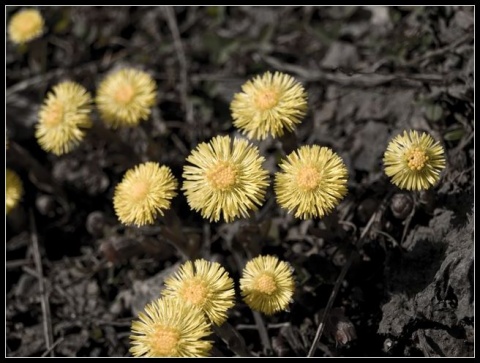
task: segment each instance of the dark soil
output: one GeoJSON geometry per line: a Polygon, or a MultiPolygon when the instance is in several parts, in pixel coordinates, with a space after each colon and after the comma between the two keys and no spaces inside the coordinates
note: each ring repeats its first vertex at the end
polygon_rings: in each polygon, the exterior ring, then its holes
{"type": "MultiPolygon", "coordinates": [[[[349,172],[348,195],[329,217],[302,222],[278,208],[271,187],[265,205],[250,219],[229,223],[209,223],[189,208],[183,193],[173,199],[173,210],[181,217],[179,228],[188,238],[190,255],[220,262],[237,282],[246,260],[259,254],[274,254],[294,266],[297,286],[290,310],[258,321],[238,296],[225,327],[214,336],[213,356],[307,356],[336,281],[345,263],[352,261],[327,317],[316,356],[425,356],[472,357],[474,344],[474,261],[473,244],[474,138],[473,7],[41,7],[48,30],[43,37],[21,48],[6,42],[6,121],[9,144],[5,164],[19,173],[26,191],[20,206],[6,217],[6,356],[128,356],[130,324],[144,305],[159,296],[165,276],[184,261],[181,254],[162,236],[162,222],[147,228],[122,227],[112,209],[113,190],[125,171],[139,162],[153,160],[169,166],[180,181],[186,155],[199,143],[220,134],[237,135],[228,109],[233,96],[250,77],[266,71],[284,71],[303,83],[309,95],[308,115],[291,136],[257,143],[273,176],[279,159],[297,145],[314,144],[332,147],[346,162],[349,172]],[[79,82],[93,93],[106,72],[125,65],[144,69],[154,76],[160,91],[151,118],[136,129],[106,130],[94,111],[95,126],[82,146],[60,158],[42,151],[34,138],[34,124],[46,93],[57,82],[68,79],[79,82]],[[447,165],[437,186],[425,193],[408,193],[415,205],[400,220],[392,214],[390,197],[399,191],[383,173],[382,158],[389,139],[408,128],[428,132],[446,148],[447,165]],[[367,232],[360,249],[356,247],[363,231],[367,232]],[[375,221],[364,231],[373,214],[375,221]]],[[[7,20],[19,8],[7,7],[7,20]]]]}

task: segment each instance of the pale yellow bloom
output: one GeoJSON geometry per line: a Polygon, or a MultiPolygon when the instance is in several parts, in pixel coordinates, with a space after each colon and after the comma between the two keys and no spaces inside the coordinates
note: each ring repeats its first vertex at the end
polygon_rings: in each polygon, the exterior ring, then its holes
{"type": "Polygon", "coordinates": [[[44,20],[41,14],[38,10],[34,9],[24,9],[15,13],[11,18],[8,26],[8,30],[9,36],[11,41],[18,44],[23,44],[41,36],[44,30],[44,20]]]}
{"type": "Polygon", "coordinates": [[[205,316],[201,310],[193,306],[188,305],[180,300],[174,299],[158,299],[152,303],[148,304],[143,312],[139,314],[139,320],[134,321],[131,328],[132,334],[130,337],[131,343],[130,351],[134,357],[203,357],[208,356],[212,346],[212,342],[205,339],[212,333],[210,324],[206,320],[205,316]]]}
{"type": "Polygon", "coordinates": [[[174,275],[165,280],[165,288],[162,293],[166,297],[179,299],[202,310],[213,324],[220,325],[227,319],[227,312],[234,304],[234,284],[227,271],[218,262],[211,262],[201,259],[193,261],[186,261],[174,275]]]}
{"type": "Polygon", "coordinates": [[[270,315],[280,311],[286,310],[292,298],[295,288],[295,284],[292,273],[292,268],[287,262],[281,261],[275,256],[265,255],[267,256],[259,256],[249,261],[244,268],[240,282],[240,288],[242,296],[246,304],[252,309],[270,315]]]}
{"type": "Polygon", "coordinates": [[[36,125],[35,135],[39,144],[43,150],[59,155],[69,152],[83,140],[86,134],[86,130],[90,128],[92,124],[90,117],[92,99],[90,95],[84,87],[74,82],[66,82],[58,83],[54,86],[52,92],[49,92],[40,110],[38,123],[36,125]]]}
{"type": "Polygon", "coordinates": [[[184,165],[183,177],[185,180],[182,188],[185,192],[188,203],[193,210],[200,211],[202,216],[212,221],[218,221],[222,215],[227,223],[238,217],[247,217],[250,211],[254,210],[263,203],[268,183],[268,172],[261,166],[265,159],[259,155],[259,149],[245,140],[236,138],[232,139],[228,136],[217,136],[208,143],[201,143],[188,157],[186,161],[194,165],[184,165]]]}
{"type": "Polygon", "coordinates": [[[286,130],[291,132],[301,122],[306,113],[307,105],[307,94],[302,85],[289,75],[278,72],[273,73],[267,72],[264,75],[258,76],[247,82],[241,87],[243,92],[235,94],[230,107],[234,126],[238,128],[250,138],[259,139],[266,139],[269,135],[275,138],[284,134],[286,130]]]}
{"type": "Polygon", "coordinates": [[[397,135],[388,145],[383,158],[386,175],[390,177],[393,184],[403,189],[412,190],[425,190],[436,184],[440,177],[440,173],[445,167],[445,159],[443,147],[430,136],[426,133],[419,133],[416,131],[404,131],[403,135],[397,135]]]}
{"type": "Polygon", "coordinates": [[[170,168],[166,166],[161,166],[155,162],[147,162],[136,166],[132,169],[128,170],[120,183],[116,186],[114,196],[114,208],[117,216],[122,223],[128,225],[133,224],[139,226],[152,224],[158,215],[163,215],[165,210],[169,209],[171,205],[171,200],[177,193],[178,182],[172,174],[170,168]]]}
{"type": "Polygon", "coordinates": [[[6,214],[8,215],[18,204],[23,194],[23,186],[20,177],[12,170],[6,168],[6,176],[5,180],[6,186],[6,214]]]}
{"type": "Polygon", "coordinates": [[[313,146],[303,146],[290,154],[280,163],[281,172],[276,173],[274,187],[278,204],[289,212],[294,212],[296,218],[308,219],[314,217],[321,217],[331,212],[339,203],[347,193],[347,185],[348,171],[342,159],[328,147],[313,146]]]}
{"type": "Polygon", "coordinates": [[[157,86],[154,80],[148,73],[138,70],[129,68],[125,68],[110,74],[101,82],[97,92],[96,101],[101,117],[105,123],[113,128],[122,127],[133,127],[138,125],[140,121],[148,119],[151,113],[151,108],[155,105],[156,99],[157,86]]]}

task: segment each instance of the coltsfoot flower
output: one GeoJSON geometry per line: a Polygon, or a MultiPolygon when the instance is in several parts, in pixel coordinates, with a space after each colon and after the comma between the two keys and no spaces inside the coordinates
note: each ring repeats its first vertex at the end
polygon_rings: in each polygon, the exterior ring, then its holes
{"type": "Polygon", "coordinates": [[[23,194],[23,186],[20,178],[17,173],[10,169],[6,169],[6,177],[5,181],[6,185],[6,214],[8,215],[18,204],[23,194]]]}
{"type": "Polygon", "coordinates": [[[307,105],[307,94],[302,85],[289,75],[278,72],[273,73],[267,72],[265,74],[257,76],[245,83],[242,87],[243,92],[235,94],[230,106],[234,126],[238,128],[250,138],[264,140],[270,135],[275,138],[284,134],[285,130],[292,131],[302,120],[306,113],[307,105]]]}
{"type": "Polygon", "coordinates": [[[402,189],[411,190],[424,190],[428,189],[437,183],[440,177],[440,173],[445,167],[445,159],[443,147],[428,134],[410,130],[409,132],[404,131],[403,135],[397,135],[388,145],[383,158],[386,176],[391,177],[391,182],[402,189]]]}
{"type": "Polygon", "coordinates": [[[41,36],[44,31],[44,20],[41,14],[38,10],[34,9],[23,9],[14,14],[10,20],[8,27],[8,31],[9,35],[11,41],[17,44],[23,44],[41,36]]]}
{"type": "Polygon", "coordinates": [[[227,312],[234,304],[234,282],[229,276],[228,272],[217,262],[211,262],[201,259],[193,261],[188,261],[183,264],[175,274],[165,280],[165,288],[162,293],[165,297],[179,299],[190,305],[200,308],[214,325],[221,325],[227,318],[227,312]]]}
{"type": "Polygon", "coordinates": [[[295,217],[305,219],[316,217],[321,217],[331,212],[339,203],[347,193],[347,185],[348,171],[342,159],[329,148],[316,145],[303,146],[289,154],[280,164],[281,172],[276,172],[274,188],[278,204],[289,212],[294,212],[295,217]]]}
{"type": "Polygon", "coordinates": [[[131,344],[130,351],[134,357],[203,357],[208,356],[212,346],[212,342],[204,339],[211,334],[211,327],[202,311],[198,308],[186,304],[180,300],[174,299],[159,299],[145,306],[144,312],[139,314],[139,320],[133,321],[131,329],[132,334],[130,336],[131,344]]]}
{"type": "Polygon", "coordinates": [[[208,143],[202,143],[185,159],[192,164],[184,166],[183,178],[185,179],[182,189],[185,193],[188,203],[192,209],[199,211],[203,217],[213,221],[218,221],[222,215],[227,223],[238,217],[247,217],[251,210],[256,210],[258,205],[263,203],[268,183],[268,172],[261,167],[265,159],[259,155],[259,149],[245,140],[236,138],[232,140],[229,136],[217,136],[208,143]]]}
{"type": "Polygon", "coordinates": [[[292,274],[292,268],[287,262],[281,261],[275,256],[268,255],[264,256],[259,256],[249,261],[244,268],[240,282],[240,286],[241,294],[246,304],[252,309],[270,315],[287,309],[290,302],[291,302],[295,287],[295,283],[292,274]]]}
{"type": "Polygon", "coordinates": [[[110,74],[103,80],[99,86],[96,98],[96,103],[103,121],[112,128],[123,127],[133,127],[138,125],[142,121],[148,119],[151,113],[151,108],[155,105],[157,86],[155,81],[148,73],[138,70],[130,68],[125,68],[110,74]]]}
{"type": "Polygon", "coordinates": [[[165,166],[161,166],[155,162],[147,162],[134,167],[134,168],[127,171],[122,180],[116,187],[113,201],[116,214],[120,221],[124,224],[129,225],[133,224],[139,226],[152,224],[158,215],[163,215],[165,210],[169,209],[171,205],[171,199],[176,196],[178,184],[169,167],[165,166]]]}
{"type": "Polygon", "coordinates": [[[52,90],[47,96],[40,110],[38,123],[36,125],[35,135],[39,144],[43,150],[59,155],[69,152],[83,140],[86,134],[86,130],[90,128],[92,124],[90,117],[92,98],[85,88],[79,84],[67,81],[55,85],[52,90]]]}

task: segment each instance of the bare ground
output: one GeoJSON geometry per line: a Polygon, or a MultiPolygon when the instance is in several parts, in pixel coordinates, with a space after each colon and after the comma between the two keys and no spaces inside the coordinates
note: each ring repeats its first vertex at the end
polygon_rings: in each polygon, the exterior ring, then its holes
{"type": "MultiPolygon", "coordinates": [[[[5,163],[20,174],[26,191],[20,206],[6,220],[6,356],[128,356],[130,323],[146,303],[159,296],[164,278],[184,260],[161,231],[163,223],[174,223],[187,238],[188,254],[222,263],[237,282],[246,260],[260,253],[276,255],[294,266],[297,287],[290,311],[257,319],[239,297],[226,325],[214,335],[214,356],[307,356],[320,322],[326,326],[315,356],[427,356],[473,356],[474,336],[473,214],[474,158],[473,7],[41,7],[48,30],[44,36],[23,48],[6,43],[6,126],[10,143],[5,163]],[[304,84],[309,96],[308,115],[294,134],[281,140],[268,140],[258,144],[272,175],[277,169],[278,159],[299,145],[314,143],[331,147],[343,157],[349,169],[349,194],[332,215],[320,220],[299,221],[278,208],[270,187],[266,204],[252,218],[228,224],[207,222],[189,209],[183,194],[174,199],[173,208],[181,220],[164,220],[149,228],[126,228],[117,221],[112,206],[112,192],[126,170],[141,161],[154,160],[170,166],[180,181],[185,158],[198,143],[220,134],[236,135],[228,109],[233,95],[247,79],[266,70],[287,72],[304,84]],[[159,85],[159,101],[149,121],[136,129],[113,131],[105,129],[95,113],[95,126],[85,143],[71,153],[60,157],[44,153],[37,144],[33,133],[39,107],[47,91],[61,79],[77,80],[93,93],[102,77],[111,69],[127,65],[150,71],[159,85]],[[407,128],[426,131],[444,144],[448,164],[437,187],[427,193],[410,194],[414,206],[400,220],[391,213],[391,195],[400,192],[384,175],[381,160],[389,139],[407,128]]],[[[7,6],[7,20],[18,9],[7,6]]]]}

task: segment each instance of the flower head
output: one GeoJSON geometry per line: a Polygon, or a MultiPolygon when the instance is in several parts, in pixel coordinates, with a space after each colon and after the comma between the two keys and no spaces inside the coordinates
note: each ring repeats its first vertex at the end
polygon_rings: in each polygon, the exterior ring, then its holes
{"type": "Polygon", "coordinates": [[[347,193],[347,183],[348,171],[341,158],[329,148],[314,145],[310,146],[303,146],[290,154],[280,163],[281,172],[276,173],[274,187],[278,204],[290,212],[295,212],[295,217],[306,219],[314,217],[321,217],[331,212],[347,193]]]}
{"type": "Polygon", "coordinates": [[[274,256],[267,255],[265,256],[259,256],[249,261],[244,268],[240,282],[240,286],[241,294],[244,300],[251,309],[259,311],[269,315],[287,309],[288,305],[292,299],[295,287],[295,283],[292,274],[292,269],[290,265],[274,256]]]}
{"type": "Polygon", "coordinates": [[[97,92],[96,101],[101,116],[105,123],[114,128],[121,126],[131,127],[136,126],[143,120],[145,120],[150,116],[151,110],[156,101],[156,96],[157,86],[153,78],[145,72],[138,70],[129,68],[125,68],[110,74],[102,81],[97,92]]]}
{"type": "Polygon", "coordinates": [[[17,206],[23,194],[23,188],[21,180],[19,176],[12,170],[6,168],[6,177],[5,181],[6,185],[6,215],[17,206]]]}
{"type": "Polygon", "coordinates": [[[207,357],[212,346],[212,342],[203,339],[211,334],[211,328],[204,315],[200,309],[188,305],[180,300],[174,299],[158,299],[152,303],[148,304],[143,312],[139,314],[139,320],[133,322],[131,327],[132,335],[130,336],[131,344],[130,352],[137,357],[145,356],[150,357],[207,357]]]}
{"type": "Polygon", "coordinates": [[[181,300],[190,305],[200,308],[214,325],[221,325],[227,318],[227,312],[234,304],[234,284],[227,271],[218,262],[211,262],[201,259],[185,262],[175,274],[165,280],[165,288],[162,293],[166,297],[173,298],[181,300]]]}
{"type": "Polygon", "coordinates": [[[264,75],[258,76],[247,82],[243,85],[241,93],[236,93],[230,106],[234,125],[250,138],[261,139],[266,139],[269,134],[275,138],[284,134],[285,130],[292,131],[301,121],[306,114],[307,104],[307,95],[302,85],[289,75],[278,72],[273,73],[267,72],[264,75]]]}
{"type": "Polygon", "coordinates": [[[440,177],[440,173],[445,167],[445,159],[443,147],[429,135],[425,133],[420,134],[416,131],[404,131],[403,135],[397,135],[388,145],[383,158],[386,175],[392,178],[392,183],[403,189],[412,190],[425,190],[436,184],[440,177]]]}
{"type": "Polygon", "coordinates": [[[114,195],[114,208],[117,216],[122,223],[128,225],[133,224],[140,226],[153,223],[157,215],[163,215],[165,210],[169,209],[171,204],[171,199],[177,195],[176,191],[178,184],[169,167],[165,166],[161,166],[155,162],[147,162],[134,167],[134,168],[127,171],[122,180],[116,187],[114,195]]]}
{"type": "Polygon", "coordinates": [[[11,19],[8,26],[8,30],[9,36],[12,42],[19,44],[23,44],[41,36],[44,30],[44,20],[41,14],[38,10],[34,9],[23,9],[14,14],[11,19]]]}
{"type": "Polygon", "coordinates": [[[58,84],[54,86],[52,91],[47,96],[39,112],[39,120],[36,126],[35,135],[39,144],[43,150],[59,155],[69,152],[75,147],[84,139],[87,129],[91,127],[92,123],[89,115],[91,111],[91,104],[92,100],[90,95],[84,87],[76,83],[67,81],[58,84]]]}
{"type": "Polygon", "coordinates": [[[200,211],[203,217],[211,220],[218,221],[222,214],[226,222],[230,222],[237,216],[247,217],[250,210],[255,210],[264,200],[266,189],[268,185],[268,172],[262,168],[262,163],[265,159],[259,155],[259,149],[244,140],[236,138],[232,140],[229,136],[217,136],[208,143],[201,143],[190,155],[186,160],[194,165],[184,166],[183,177],[185,181],[182,188],[185,192],[190,207],[196,211],[200,211]]]}

